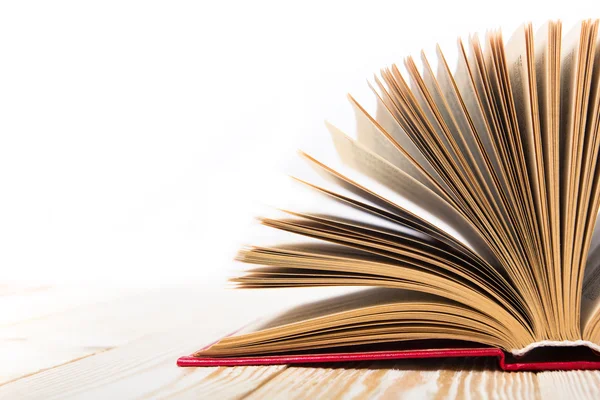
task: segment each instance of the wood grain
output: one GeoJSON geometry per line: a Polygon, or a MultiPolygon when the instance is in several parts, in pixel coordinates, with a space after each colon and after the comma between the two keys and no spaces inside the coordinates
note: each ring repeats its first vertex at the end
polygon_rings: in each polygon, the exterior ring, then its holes
{"type": "Polygon", "coordinates": [[[554,371],[550,372],[544,372],[537,375],[543,398],[564,399],[596,399],[600,398],[600,371],[554,371]]]}
{"type": "MultiPolygon", "coordinates": [[[[141,293],[129,292],[126,296],[122,293],[114,298],[114,294],[105,294],[106,300],[93,302],[94,296],[79,298],[73,302],[77,306],[60,307],[60,302],[47,302],[45,306],[45,315],[29,318],[0,327],[0,352],[8,362],[0,363],[0,383],[73,360],[113,348],[157,330],[157,320],[168,325],[182,322],[188,317],[182,313],[172,312],[172,308],[176,308],[189,298],[174,293],[151,291],[141,293]]],[[[190,306],[191,311],[197,311],[194,307],[190,306]]]]}
{"type": "Polygon", "coordinates": [[[285,367],[261,368],[256,367],[236,368],[211,368],[185,369],[176,367],[175,361],[179,355],[191,353],[198,347],[198,337],[218,335],[222,333],[218,328],[206,330],[202,333],[193,336],[192,332],[198,332],[199,325],[190,325],[180,332],[169,334],[154,334],[126,345],[15,380],[0,386],[0,398],[36,399],[63,399],[83,397],[87,399],[99,399],[114,398],[117,394],[122,398],[160,398],[194,396],[202,392],[226,393],[228,398],[233,398],[253,390],[257,383],[268,378],[285,367]]]}
{"type": "Polygon", "coordinates": [[[280,399],[327,398],[378,399],[402,399],[425,398],[439,399],[486,398],[493,394],[492,398],[503,399],[514,399],[519,398],[536,399],[540,398],[539,390],[535,374],[530,372],[514,374],[504,372],[498,369],[495,360],[487,358],[475,359],[424,360],[416,361],[409,360],[371,363],[358,363],[351,365],[338,365],[326,368],[304,367],[290,367],[263,385],[248,398],[255,399],[269,398],[280,399]]]}
{"type": "MultiPolygon", "coordinates": [[[[238,305],[248,302],[255,305],[256,312],[272,312],[295,303],[294,299],[282,291],[228,291],[220,289],[175,287],[140,291],[116,291],[106,290],[105,301],[100,301],[96,292],[82,288],[65,292],[53,299],[51,294],[58,292],[54,288],[41,295],[30,290],[31,301],[20,300],[15,302],[14,297],[0,298],[0,305],[9,303],[20,307],[25,317],[20,321],[0,326],[0,353],[4,362],[0,362],[0,384],[77,359],[119,347],[146,335],[163,331],[177,331],[194,320],[198,324],[189,329],[190,340],[193,344],[191,352],[255,319],[259,313],[249,313],[238,305]],[[219,335],[214,335],[213,328],[218,329],[219,335]],[[38,308],[31,305],[40,304],[38,308]]],[[[321,297],[327,295],[318,291],[307,291],[308,296],[321,297]]],[[[174,359],[186,353],[173,354],[174,359]]],[[[12,313],[18,315],[18,307],[12,313]]]]}
{"type": "Polygon", "coordinates": [[[112,398],[167,399],[207,398],[214,399],[303,399],[307,398],[374,399],[411,399],[415,398],[448,399],[478,398],[505,399],[589,399],[600,398],[600,371],[567,371],[510,373],[499,370],[495,359],[406,360],[344,364],[223,368],[178,368],[175,363],[178,356],[190,353],[256,317],[250,310],[261,310],[267,313],[323,295],[290,296],[290,292],[266,291],[251,292],[198,290],[181,288],[123,292],[107,292],[104,300],[97,294],[77,304],[69,301],[78,298],[74,292],[58,295],[59,291],[51,287],[38,290],[4,290],[5,295],[0,294],[0,309],[8,307],[2,301],[18,295],[19,300],[11,303],[24,305],[23,319],[13,310],[11,323],[0,325],[0,354],[9,356],[9,361],[0,364],[0,399],[103,399],[112,398]]]}

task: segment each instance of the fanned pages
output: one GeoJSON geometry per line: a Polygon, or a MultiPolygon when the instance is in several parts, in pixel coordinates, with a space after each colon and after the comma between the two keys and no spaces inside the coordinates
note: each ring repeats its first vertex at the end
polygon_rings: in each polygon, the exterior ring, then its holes
{"type": "Polygon", "coordinates": [[[197,359],[219,359],[345,351],[372,346],[386,346],[444,340],[448,343],[476,343],[484,348],[493,347],[520,356],[538,347],[582,346],[600,351],[600,230],[598,226],[600,198],[600,38],[597,20],[583,20],[563,36],[561,21],[550,21],[536,30],[530,23],[521,25],[507,40],[496,30],[457,41],[457,66],[450,66],[439,45],[432,59],[421,53],[418,62],[410,56],[401,64],[382,69],[369,83],[377,109],[372,115],[353,96],[348,96],[357,120],[356,140],[328,122],[326,126],[339,158],[330,162],[301,152],[316,176],[295,178],[301,187],[319,197],[321,210],[284,209],[279,217],[259,219],[267,228],[286,232],[288,243],[243,248],[237,258],[249,266],[231,281],[239,288],[330,286],[368,287],[350,294],[298,307],[250,326],[194,354],[197,359]]]}

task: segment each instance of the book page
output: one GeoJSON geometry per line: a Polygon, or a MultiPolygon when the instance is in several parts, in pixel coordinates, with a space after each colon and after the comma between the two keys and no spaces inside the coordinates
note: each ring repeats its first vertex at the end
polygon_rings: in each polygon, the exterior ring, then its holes
{"type": "Polygon", "coordinates": [[[550,264],[551,249],[547,246],[542,248],[544,244],[548,244],[550,234],[544,163],[539,116],[537,89],[534,63],[533,36],[531,23],[518,28],[505,46],[505,50],[510,82],[521,139],[525,156],[525,161],[535,205],[535,213],[537,217],[537,226],[539,231],[536,237],[539,241],[538,245],[542,253],[542,269],[547,270],[546,265],[550,264]]]}
{"type": "Polygon", "coordinates": [[[532,67],[533,61],[531,51],[533,37],[530,25],[521,25],[513,34],[505,46],[505,51],[511,87],[519,129],[524,148],[524,152],[526,157],[527,169],[530,174],[530,185],[532,189],[540,222],[547,220],[547,215],[541,214],[546,212],[545,181],[541,179],[543,172],[542,154],[539,123],[538,117],[537,88],[535,84],[535,71],[532,67]]]}
{"type": "MultiPolygon", "coordinates": [[[[483,192],[483,203],[491,216],[490,220],[498,232],[505,230],[508,234],[504,237],[508,239],[517,237],[513,225],[509,223],[510,219],[503,196],[501,195],[502,185],[497,183],[498,178],[481,141],[475,130],[475,126],[468,113],[457,82],[452,75],[441,48],[437,46],[438,65],[437,80],[435,78],[424,55],[422,55],[423,62],[426,66],[424,76],[430,91],[437,104],[443,104],[447,110],[448,114],[447,118],[453,121],[449,126],[454,126],[453,135],[457,141],[463,143],[464,153],[469,156],[471,168],[477,177],[483,192]]],[[[463,63],[459,62],[456,74],[469,74],[463,59],[463,63]]],[[[461,80],[463,85],[470,82],[470,77],[462,75],[461,80]]]]}
{"type": "Polygon", "coordinates": [[[586,264],[582,290],[581,315],[581,324],[583,328],[588,324],[593,315],[599,311],[600,305],[600,217],[600,213],[596,220],[595,228],[592,236],[589,253],[586,264]]]}
{"type": "Polygon", "coordinates": [[[519,135],[525,157],[525,166],[527,171],[534,204],[532,211],[534,216],[533,227],[537,262],[532,265],[537,284],[540,289],[544,310],[549,320],[556,320],[559,313],[556,295],[556,286],[553,253],[550,241],[551,234],[550,230],[547,192],[544,165],[544,158],[542,145],[537,91],[533,33],[531,24],[524,24],[519,27],[505,45],[505,51],[510,84],[518,125],[519,135]]]}
{"type": "Polygon", "coordinates": [[[596,231],[598,219],[597,219],[600,185],[598,155],[600,147],[600,39],[597,35],[598,26],[596,22],[592,26],[588,50],[588,63],[593,60],[593,65],[588,65],[588,73],[591,72],[590,87],[587,105],[587,111],[583,141],[583,148],[579,157],[581,161],[580,168],[580,181],[575,228],[576,241],[574,245],[577,253],[574,259],[575,266],[578,270],[575,282],[577,286],[577,303],[587,301],[581,298],[583,293],[579,288],[586,285],[586,275],[588,288],[597,285],[593,280],[593,271],[588,271],[588,267],[598,264],[595,253],[599,242],[596,231]]]}
{"type": "Polygon", "coordinates": [[[320,172],[324,175],[325,179],[336,183],[337,187],[335,191],[295,178],[299,182],[300,182],[330,198],[337,203],[336,212],[340,204],[341,205],[360,211],[362,221],[364,213],[381,220],[386,220],[397,226],[404,226],[421,233],[427,235],[455,248],[456,250],[473,257],[477,258],[479,256],[455,238],[439,228],[439,227],[413,214],[402,208],[378,201],[371,196],[364,190],[350,182],[346,181],[330,172],[320,168],[320,172]],[[339,193],[343,188],[348,194],[344,195],[339,193]]]}
{"type": "Polygon", "coordinates": [[[382,157],[387,161],[403,171],[447,201],[450,201],[450,190],[446,184],[441,185],[435,180],[421,167],[417,163],[404,149],[397,144],[393,144],[393,138],[384,129],[349,95],[351,105],[354,109],[357,125],[357,138],[359,143],[364,146],[372,152],[382,157]]]}
{"type": "Polygon", "coordinates": [[[561,127],[561,159],[564,163],[561,173],[561,198],[563,214],[561,228],[563,236],[563,265],[565,269],[564,280],[565,315],[573,318],[579,324],[581,307],[580,298],[587,241],[590,237],[591,227],[588,222],[592,223],[597,210],[592,210],[592,220],[588,219],[589,194],[592,188],[591,169],[589,151],[593,146],[589,139],[597,132],[590,132],[587,123],[591,84],[594,79],[593,67],[598,23],[587,20],[577,26],[565,39],[565,46],[562,51],[561,93],[566,94],[561,100],[561,114],[564,108],[565,120],[561,127]]]}
{"type": "Polygon", "coordinates": [[[570,296],[573,238],[574,234],[573,217],[570,205],[573,204],[572,191],[572,181],[574,177],[572,172],[575,125],[575,121],[578,93],[577,80],[578,62],[580,51],[580,39],[582,35],[582,23],[578,23],[563,39],[563,47],[561,51],[561,75],[560,84],[561,88],[560,151],[560,186],[561,220],[562,266],[566,271],[563,275],[563,297],[570,296]]]}
{"type": "Polygon", "coordinates": [[[395,167],[380,157],[368,151],[331,124],[327,125],[339,155],[345,163],[354,169],[372,178],[401,196],[412,204],[415,209],[419,208],[440,220],[461,234],[466,241],[467,245],[472,248],[492,265],[496,265],[495,259],[488,246],[477,231],[468,220],[464,217],[453,207],[433,192],[401,170],[395,167]]]}
{"type": "Polygon", "coordinates": [[[482,189],[489,191],[488,195],[493,199],[492,206],[500,203],[501,199],[491,175],[482,151],[483,147],[477,139],[473,122],[469,117],[466,107],[461,96],[460,91],[443,54],[441,48],[437,45],[436,49],[438,69],[435,77],[423,52],[422,61],[425,66],[424,71],[424,79],[431,94],[442,113],[456,142],[460,145],[461,151],[467,156],[472,169],[482,183],[482,189]]]}
{"type": "Polygon", "coordinates": [[[477,146],[481,146],[483,162],[488,170],[489,185],[495,204],[498,208],[509,237],[514,238],[518,237],[515,224],[508,223],[513,217],[516,202],[509,189],[509,185],[505,171],[499,159],[499,155],[492,137],[492,126],[486,118],[484,111],[484,104],[489,104],[484,88],[483,76],[474,60],[469,61],[461,40],[458,40],[458,48],[459,52],[457,66],[454,78],[457,90],[465,110],[465,117],[470,121],[477,146]],[[475,88],[480,87],[481,93],[475,88]]]}
{"type": "MultiPolygon", "coordinates": [[[[539,120],[547,198],[548,210],[548,222],[550,233],[548,240],[551,252],[546,254],[547,257],[551,256],[551,263],[548,268],[548,272],[554,297],[557,304],[563,298],[561,253],[560,242],[560,169],[559,146],[560,134],[559,130],[560,116],[560,59],[562,26],[560,22],[550,21],[540,27],[535,36],[535,68],[538,98],[538,104],[539,120]]],[[[563,309],[560,305],[557,309],[557,319],[559,325],[564,325],[563,309]]]]}
{"type": "Polygon", "coordinates": [[[307,350],[344,346],[429,338],[452,338],[473,341],[509,349],[523,347],[519,344],[526,341],[527,337],[514,337],[501,333],[506,330],[500,322],[482,313],[438,296],[403,289],[374,288],[303,305],[293,308],[265,321],[260,321],[233,335],[224,338],[207,349],[197,352],[195,356],[219,357],[307,350]]]}
{"type": "MultiPolygon", "coordinates": [[[[409,229],[387,229],[378,224],[365,224],[359,220],[343,218],[334,215],[288,212],[294,219],[263,219],[262,224],[310,238],[317,239],[358,249],[373,256],[368,268],[361,270],[354,259],[342,270],[357,273],[366,272],[371,280],[378,275],[383,279],[406,279],[411,271],[402,272],[398,268],[415,268],[435,272],[437,276],[446,276],[450,279],[458,278],[465,286],[477,291],[481,289],[498,300],[508,308],[522,309],[522,302],[513,302],[508,298],[519,298],[518,293],[501,273],[471,254],[461,251],[454,246],[438,241],[432,237],[409,229]],[[379,264],[394,264],[392,269],[385,265],[379,264]]],[[[262,258],[257,264],[270,265],[268,259],[262,258]]],[[[291,259],[296,270],[304,260],[295,261],[291,259]]],[[[331,270],[332,266],[327,263],[319,269],[331,270]]],[[[263,280],[256,280],[254,284],[268,284],[263,280]]],[[[279,260],[274,266],[286,266],[279,260]]],[[[311,284],[324,284],[315,280],[311,284]]],[[[315,252],[307,255],[316,256],[315,252]]]]}
{"type": "Polygon", "coordinates": [[[498,153],[491,137],[491,127],[488,122],[484,113],[484,104],[488,104],[487,96],[484,96],[483,88],[482,75],[475,64],[469,65],[469,61],[465,50],[462,41],[458,40],[458,56],[457,67],[454,75],[454,79],[469,118],[474,128],[475,132],[483,147],[485,154],[492,166],[494,174],[500,183],[501,191],[508,194],[508,188],[505,175],[498,157],[498,153]],[[480,93],[475,87],[479,87],[480,93]]]}
{"type": "MultiPolygon", "coordinates": [[[[437,172],[409,137],[392,114],[389,107],[384,101],[380,92],[375,89],[370,83],[369,85],[376,96],[376,100],[377,102],[375,119],[393,139],[398,144],[424,169],[442,186],[445,184],[437,172]]],[[[379,79],[375,78],[380,88],[383,85],[379,79]]]]}

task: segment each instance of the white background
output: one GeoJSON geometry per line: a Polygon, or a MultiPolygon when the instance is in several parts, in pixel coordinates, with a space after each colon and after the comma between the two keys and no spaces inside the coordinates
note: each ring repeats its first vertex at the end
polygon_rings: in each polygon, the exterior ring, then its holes
{"type": "Polygon", "coordinates": [[[430,55],[437,41],[448,54],[454,51],[456,37],[501,26],[507,35],[521,22],[531,20],[537,25],[549,18],[562,18],[567,28],[579,18],[600,16],[598,6],[570,1],[552,2],[514,1],[398,1],[368,2],[156,1],[15,1],[0,4],[0,282],[95,282],[123,285],[176,284],[186,282],[222,284],[239,243],[251,243],[246,230],[257,208],[290,189],[279,177],[298,147],[327,139],[322,122],[326,118],[350,131],[353,124],[345,94],[349,91],[368,103],[367,78],[384,66],[425,49],[430,55]]]}

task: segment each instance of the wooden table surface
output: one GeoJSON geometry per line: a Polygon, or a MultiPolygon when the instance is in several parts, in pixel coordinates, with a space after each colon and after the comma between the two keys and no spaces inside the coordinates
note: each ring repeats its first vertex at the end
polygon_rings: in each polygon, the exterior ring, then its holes
{"type": "Polygon", "coordinates": [[[600,372],[584,371],[529,373],[508,373],[500,371],[492,359],[377,362],[328,365],[324,367],[294,366],[215,368],[178,368],[175,363],[178,356],[187,354],[262,314],[299,303],[293,292],[277,290],[265,291],[218,290],[202,287],[175,287],[156,289],[110,289],[99,287],[76,287],[58,286],[30,287],[0,286],[0,399],[50,399],[55,398],[118,399],[201,398],[211,399],[248,398],[254,399],[275,398],[374,398],[385,399],[408,398],[506,398],[563,399],[600,398],[600,372]]]}

